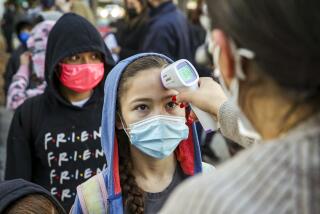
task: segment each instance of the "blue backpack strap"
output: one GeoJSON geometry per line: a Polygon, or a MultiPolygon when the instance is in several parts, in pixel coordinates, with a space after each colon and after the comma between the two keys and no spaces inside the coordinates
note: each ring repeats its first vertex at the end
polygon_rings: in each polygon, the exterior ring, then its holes
{"type": "Polygon", "coordinates": [[[75,201],[73,205],[70,210],[69,214],[83,214],[82,210],[78,196],[76,196],[75,201]]]}
{"type": "Polygon", "coordinates": [[[108,212],[108,196],[107,191],[102,173],[99,173],[82,184],[77,187],[77,191],[78,197],[83,214],[107,214],[108,212]]]}
{"type": "Polygon", "coordinates": [[[215,170],[215,167],[210,164],[203,162],[202,163],[202,173],[205,174],[209,173],[215,170]]]}

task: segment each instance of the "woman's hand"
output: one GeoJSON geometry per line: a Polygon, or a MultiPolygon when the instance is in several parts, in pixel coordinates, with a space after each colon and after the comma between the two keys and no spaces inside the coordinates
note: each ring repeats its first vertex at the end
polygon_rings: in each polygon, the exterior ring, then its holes
{"type": "Polygon", "coordinates": [[[207,77],[203,77],[205,78],[200,78],[199,85],[199,89],[195,91],[184,91],[180,93],[176,96],[176,102],[179,103],[191,103],[191,104],[196,106],[204,111],[209,113],[215,116],[217,116],[219,110],[221,106],[227,99],[227,98],[220,85],[211,78],[207,77]]]}

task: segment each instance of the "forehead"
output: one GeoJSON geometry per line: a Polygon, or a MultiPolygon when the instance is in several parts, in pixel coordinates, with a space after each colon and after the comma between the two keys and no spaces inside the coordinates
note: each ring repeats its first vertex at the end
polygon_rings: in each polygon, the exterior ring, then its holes
{"type": "Polygon", "coordinates": [[[158,68],[151,68],[153,69],[149,69],[138,72],[135,76],[128,79],[126,90],[124,94],[124,98],[129,101],[133,99],[140,98],[160,99],[165,96],[169,96],[167,95],[173,92],[164,88],[161,82],[160,74],[162,69],[158,68]]]}
{"type": "Polygon", "coordinates": [[[95,51],[87,51],[89,52],[84,52],[73,54],[67,57],[76,56],[74,55],[83,56],[84,57],[89,56],[93,54],[99,54],[99,52],[95,51]]]}

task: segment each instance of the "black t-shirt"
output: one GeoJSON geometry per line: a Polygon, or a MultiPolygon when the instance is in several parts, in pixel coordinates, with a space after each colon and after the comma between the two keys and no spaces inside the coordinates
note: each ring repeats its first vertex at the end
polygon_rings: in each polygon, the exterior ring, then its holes
{"type": "MultiPolygon", "coordinates": [[[[164,190],[162,192],[154,193],[145,192],[144,205],[145,203],[144,212],[146,214],[151,214],[158,213],[170,195],[177,185],[178,185],[187,177],[183,172],[180,166],[179,165],[176,169],[172,180],[168,187],[164,190]]],[[[125,213],[129,213],[126,210],[125,213]]]]}
{"type": "Polygon", "coordinates": [[[187,177],[183,172],[181,168],[178,166],[176,169],[172,180],[168,187],[163,191],[158,193],[150,193],[146,192],[145,201],[145,214],[152,213],[158,213],[168,198],[171,193],[175,188],[178,185],[187,177]]]}

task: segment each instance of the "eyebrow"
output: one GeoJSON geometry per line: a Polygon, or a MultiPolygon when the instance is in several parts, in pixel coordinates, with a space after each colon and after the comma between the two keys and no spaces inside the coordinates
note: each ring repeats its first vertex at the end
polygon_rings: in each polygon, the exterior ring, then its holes
{"type": "MultiPolygon", "coordinates": [[[[145,98],[141,97],[143,98],[139,98],[131,100],[130,103],[145,102],[150,102],[153,100],[150,98],[145,98]]],[[[173,95],[174,97],[174,94],[170,95],[168,95],[162,98],[161,100],[165,100],[170,99],[170,101],[173,95]]]]}
{"type": "Polygon", "coordinates": [[[134,99],[130,100],[130,103],[145,102],[150,102],[153,100],[149,98],[136,98],[138,99],[134,99]]]}

